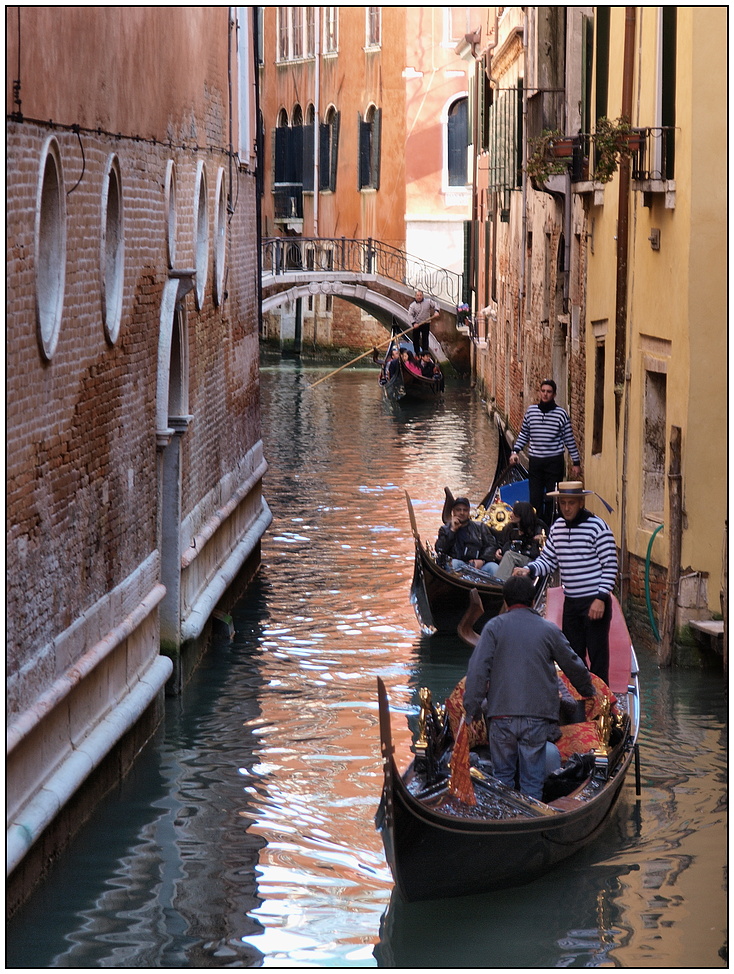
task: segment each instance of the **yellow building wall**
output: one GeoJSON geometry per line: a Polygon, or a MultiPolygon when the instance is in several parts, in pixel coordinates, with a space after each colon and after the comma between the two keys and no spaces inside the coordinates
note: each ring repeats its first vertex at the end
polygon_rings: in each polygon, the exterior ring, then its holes
{"type": "MultiPolygon", "coordinates": [[[[614,376],[619,175],[605,186],[603,205],[592,208],[586,332],[589,368],[586,393],[587,415],[592,416],[594,403],[593,348],[602,337],[606,348],[604,437],[602,453],[591,455],[591,436],[586,436],[585,479],[616,507],[609,521],[620,541],[622,510],[626,510],[626,544],[630,553],[644,559],[657,522],[645,518],[642,505],[645,434],[645,381],[647,368],[666,374],[664,529],[657,534],[652,550],[652,560],[667,567],[670,523],[667,476],[669,470],[671,426],[682,430],[683,524],[681,570],[708,573],[708,609],[719,612],[726,510],[726,112],[722,100],[726,87],[726,8],[679,6],[677,19],[675,206],[667,209],[665,193],[656,193],[647,199],[633,187],[629,202],[628,303],[626,404],[622,399],[618,432],[616,428],[614,376]],[[654,228],[660,232],[660,250],[653,250],[649,239],[654,228]]],[[[656,126],[659,8],[636,8],[636,35],[634,49],[633,126],[656,126]]],[[[623,78],[625,8],[611,8],[608,113],[612,119],[620,116],[623,78]]]]}

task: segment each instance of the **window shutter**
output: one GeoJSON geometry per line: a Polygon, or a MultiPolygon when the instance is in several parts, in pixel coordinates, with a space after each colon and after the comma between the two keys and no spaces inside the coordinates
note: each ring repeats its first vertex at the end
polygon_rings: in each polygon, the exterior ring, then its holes
{"type": "Polygon", "coordinates": [[[338,156],[338,151],[340,124],[340,112],[337,111],[333,117],[331,140],[331,154],[329,176],[329,188],[332,192],[336,191],[338,156]]]}
{"type": "Polygon", "coordinates": [[[358,171],[358,188],[362,189],[369,186],[370,148],[371,125],[363,120],[361,113],[358,114],[359,148],[358,171]]]}
{"type": "Polygon", "coordinates": [[[326,190],[330,189],[330,169],[331,165],[330,150],[331,146],[330,133],[331,126],[326,123],[320,123],[319,128],[319,190],[326,190]]]}
{"type": "Polygon", "coordinates": [[[310,125],[304,126],[303,131],[302,179],[303,191],[314,191],[314,125],[310,125]]]}
{"type": "Polygon", "coordinates": [[[274,183],[284,183],[288,181],[287,176],[288,136],[289,129],[282,127],[274,129],[273,136],[273,142],[275,149],[274,172],[274,183]]]}
{"type": "Polygon", "coordinates": [[[374,114],[372,124],[371,169],[371,184],[373,188],[379,189],[380,183],[381,143],[381,129],[382,109],[377,109],[374,114]]]}

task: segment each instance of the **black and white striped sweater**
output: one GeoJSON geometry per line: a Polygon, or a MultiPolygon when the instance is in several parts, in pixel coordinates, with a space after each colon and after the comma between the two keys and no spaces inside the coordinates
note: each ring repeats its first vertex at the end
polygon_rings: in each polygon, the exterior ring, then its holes
{"type": "Polygon", "coordinates": [[[570,598],[606,597],[612,592],[617,578],[618,566],[617,550],[613,534],[604,520],[583,508],[570,523],[561,517],[556,520],[551,527],[546,543],[538,558],[527,565],[532,576],[544,576],[552,573],[556,568],[560,569],[561,581],[565,594],[570,598]]]}
{"type": "Polygon", "coordinates": [[[580,466],[580,455],[576,444],[568,414],[564,409],[556,404],[554,408],[543,411],[538,404],[533,404],[527,409],[517,438],[513,446],[513,451],[518,453],[529,444],[528,455],[535,458],[546,458],[556,456],[564,452],[564,447],[568,449],[572,462],[580,466]]]}

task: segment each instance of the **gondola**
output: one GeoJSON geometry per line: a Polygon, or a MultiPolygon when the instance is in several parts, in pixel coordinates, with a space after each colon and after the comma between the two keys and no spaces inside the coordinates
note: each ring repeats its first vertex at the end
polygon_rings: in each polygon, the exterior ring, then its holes
{"type": "MultiPolygon", "coordinates": [[[[388,349],[381,372],[379,381],[385,398],[392,401],[412,400],[419,401],[438,401],[443,397],[444,389],[444,381],[441,375],[430,378],[414,374],[401,363],[399,368],[392,377],[388,378],[384,374],[386,366],[395,343],[391,343],[388,349]]],[[[397,346],[402,350],[412,351],[412,346],[403,342],[397,346]]]]}
{"type": "MultiPolygon", "coordinates": [[[[418,530],[411,497],[405,492],[415,549],[414,570],[410,593],[410,599],[422,632],[426,635],[431,635],[438,631],[455,632],[457,626],[469,607],[470,593],[476,588],[485,611],[478,621],[481,625],[500,611],[502,604],[502,582],[468,567],[459,572],[447,569],[441,562],[430,542],[423,543],[418,530]]],[[[507,522],[514,502],[529,499],[527,471],[521,464],[510,465],[509,461],[510,449],[504,436],[498,426],[499,442],[498,459],[494,478],[490,489],[471,514],[473,518],[486,522],[498,535],[507,522]]],[[[445,496],[442,518],[445,523],[450,515],[453,496],[448,488],[444,488],[445,496]]],[[[546,579],[539,579],[536,583],[535,608],[541,608],[546,579]]]]}
{"type": "MultiPolygon", "coordinates": [[[[584,720],[563,727],[565,745],[559,744],[566,765],[547,778],[542,802],[509,789],[492,778],[480,748],[474,752],[470,783],[477,805],[466,804],[453,793],[450,766],[456,717],[456,690],[444,708],[434,705],[427,690],[421,690],[422,707],[413,760],[402,775],[395,762],[387,695],[383,682],[378,678],[379,718],[384,777],[383,790],[376,821],[398,892],[407,902],[480,893],[529,883],[592,841],[608,823],[634,756],[638,795],[639,785],[637,738],[640,719],[639,679],[636,657],[619,604],[615,601],[610,636],[610,671],[609,688],[594,676],[598,696],[584,703],[584,720]]],[[[547,590],[546,616],[560,623],[563,595],[560,587],[547,590]]]]}

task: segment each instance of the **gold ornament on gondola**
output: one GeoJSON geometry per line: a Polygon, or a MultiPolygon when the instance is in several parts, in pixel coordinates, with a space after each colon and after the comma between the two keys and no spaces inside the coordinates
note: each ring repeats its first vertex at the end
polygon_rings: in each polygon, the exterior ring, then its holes
{"type": "Polygon", "coordinates": [[[508,524],[512,513],[512,506],[502,502],[496,502],[489,507],[483,519],[492,529],[500,531],[508,524]]]}

